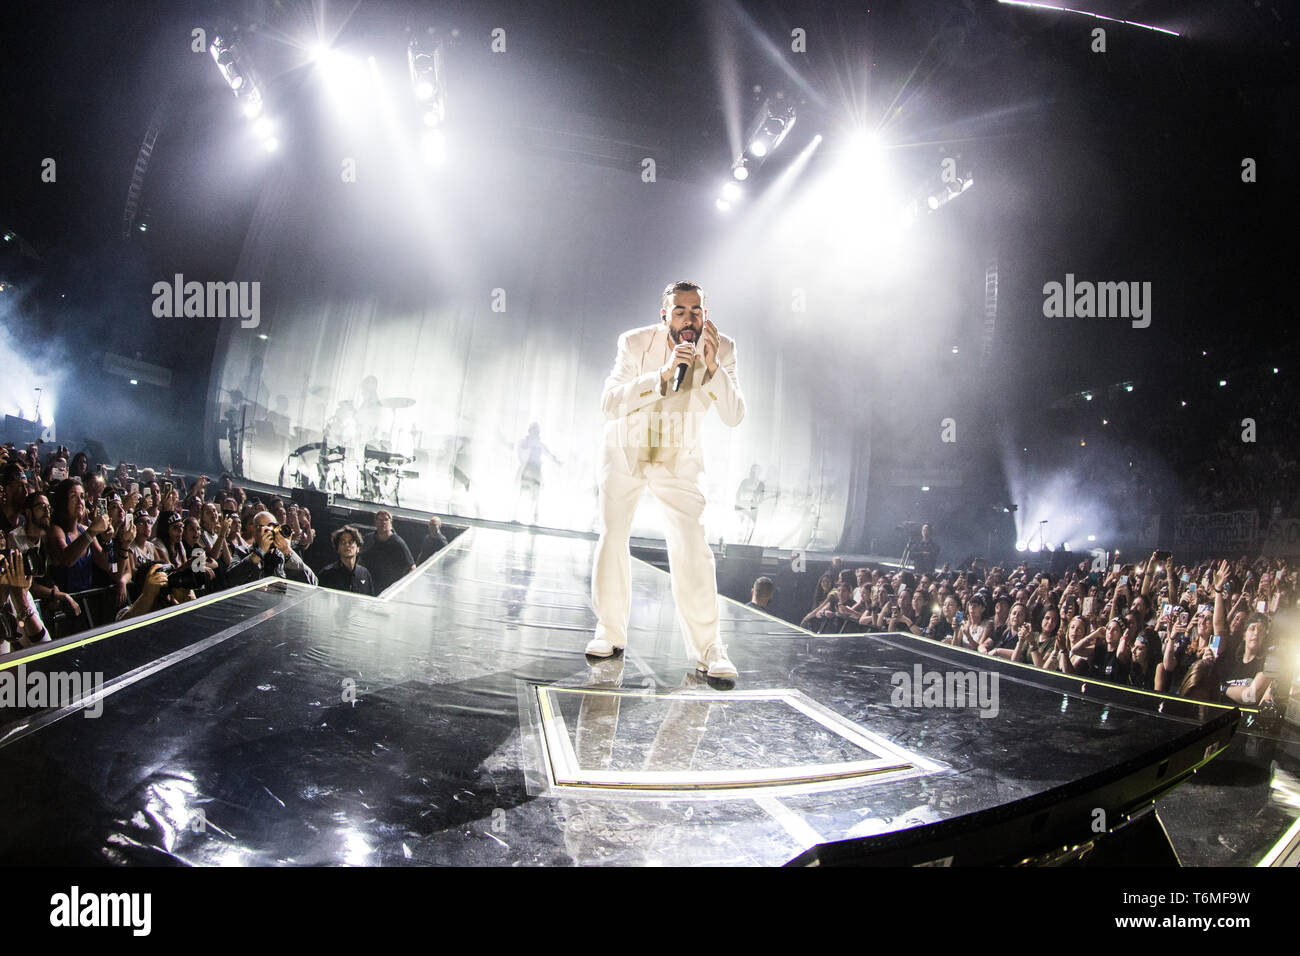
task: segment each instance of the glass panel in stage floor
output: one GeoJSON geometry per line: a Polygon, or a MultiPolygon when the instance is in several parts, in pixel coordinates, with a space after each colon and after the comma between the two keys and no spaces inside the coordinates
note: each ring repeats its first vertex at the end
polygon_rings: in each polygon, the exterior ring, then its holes
{"type": "Polygon", "coordinates": [[[748,791],[791,794],[804,787],[853,786],[939,770],[938,766],[860,728],[794,690],[712,692],[703,679],[695,679],[696,688],[662,693],[599,687],[536,686],[532,689],[537,702],[546,771],[552,786],[569,791],[665,796],[710,794],[736,796],[748,791]]]}

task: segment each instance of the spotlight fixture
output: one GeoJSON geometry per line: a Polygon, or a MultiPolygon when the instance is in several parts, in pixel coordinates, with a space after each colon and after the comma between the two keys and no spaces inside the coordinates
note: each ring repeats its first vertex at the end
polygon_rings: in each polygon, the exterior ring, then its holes
{"type": "Polygon", "coordinates": [[[740,198],[742,194],[742,190],[739,184],[733,181],[728,181],[723,186],[721,191],[723,198],[730,202],[734,202],[740,198]]]}
{"type": "Polygon", "coordinates": [[[758,114],[747,139],[749,155],[761,160],[777,149],[793,127],[796,121],[795,108],[791,106],[783,110],[773,110],[772,100],[766,100],[758,114]]]}
{"type": "Polygon", "coordinates": [[[268,151],[276,150],[279,144],[273,134],[270,123],[262,114],[264,103],[260,85],[236,42],[219,36],[214,38],[209,50],[223,77],[233,92],[244,116],[255,123],[253,129],[268,151]]]}
{"type": "Polygon", "coordinates": [[[415,36],[408,45],[408,64],[413,92],[417,100],[424,105],[426,126],[435,127],[445,119],[445,102],[446,80],[442,38],[434,35],[423,38],[415,36]]]}
{"type": "Polygon", "coordinates": [[[956,181],[945,183],[940,191],[929,196],[926,201],[929,209],[933,212],[973,186],[973,175],[968,173],[963,177],[959,177],[956,181]]]}
{"type": "Polygon", "coordinates": [[[732,175],[735,180],[739,181],[743,181],[747,179],[749,175],[749,171],[746,158],[742,156],[733,164],[732,171],[732,175]]]}
{"type": "Polygon", "coordinates": [[[216,36],[210,46],[209,51],[223,78],[234,94],[247,115],[254,116],[261,111],[262,99],[258,85],[249,66],[245,61],[237,44],[228,38],[216,36]]]}
{"type": "Polygon", "coordinates": [[[724,198],[720,197],[714,202],[717,208],[722,211],[727,211],[731,208],[731,204],[724,198]]]}

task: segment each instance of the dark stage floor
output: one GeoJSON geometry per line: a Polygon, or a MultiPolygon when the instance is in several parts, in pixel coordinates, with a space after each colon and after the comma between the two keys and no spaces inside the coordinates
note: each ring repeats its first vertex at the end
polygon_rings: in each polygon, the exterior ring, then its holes
{"type": "MultiPolygon", "coordinates": [[[[631,644],[626,656],[590,668],[582,653],[594,622],[587,598],[592,541],[475,528],[381,601],[292,585],[239,591],[108,637],[25,658],[25,670],[104,672],[102,716],[87,720],[79,711],[5,713],[0,738],[1,861],[9,863],[282,864],[784,864],[817,844],[969,819],[1169,749],[1234,712],[1069,679],[900,636],[812,636],[761,613],[724,601],[723,636],[742,675],[732,688],[698,678],[676,631],[666,574],[635,561],[631,644]],[[996,707],[932,707],[919,698],[894,706],[892,677],[924,671],[970,670],[998,677],[996,707]]],[[[1300,778],[1300,750],[1294,730],[1281,739],[1253,735],[1244,720],[1226,750],[1158,802],[1159,813],[1184,864],[1256,865],[1300,814],[1290,781],[1300,778]]]]}

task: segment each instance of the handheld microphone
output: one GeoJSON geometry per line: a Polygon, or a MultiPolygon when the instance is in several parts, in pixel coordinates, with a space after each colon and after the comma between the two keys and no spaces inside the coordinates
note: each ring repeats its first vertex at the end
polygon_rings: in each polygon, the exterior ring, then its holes
{"type": "Polygon", "coordinates": [[[678,391],[688,371],[689,367],[687,363],[681,363],[676,367],[672,389],[674,393],[678,391]]]}

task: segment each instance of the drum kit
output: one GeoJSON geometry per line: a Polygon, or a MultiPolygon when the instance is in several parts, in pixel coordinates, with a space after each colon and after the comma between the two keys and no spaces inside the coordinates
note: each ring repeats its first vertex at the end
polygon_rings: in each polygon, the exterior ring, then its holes
{"type": "MultiPolygon", "coordinates": [[[[305,442],[290,453],[281,472],[281,484],[285,484],[286,475],[296,487],[306,487],[364,501],[400,505],[400,490],[403,479],[419,479],[420,472],[405,467],[416,461],[414,456],[390,450],[397,437],[396,411],[414,406],[416,400],[406,397],[393,397],[379,400],[379,405],[394,412],[389,441],[360,443],[353,430],[336,425],[337,418],[325,423],[324,440],[305,442]]],[[[313,395],[323,394],[323,388],[310,389],[313,395]]]]}

